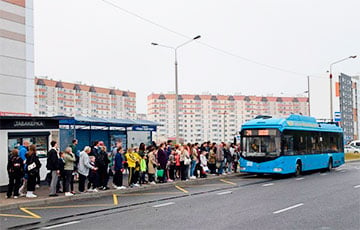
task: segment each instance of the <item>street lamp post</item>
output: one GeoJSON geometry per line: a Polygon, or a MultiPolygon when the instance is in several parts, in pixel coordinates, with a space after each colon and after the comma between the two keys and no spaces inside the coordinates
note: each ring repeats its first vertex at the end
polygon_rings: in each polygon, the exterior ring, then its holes
{"type": "Polygon", "coordinates": [[[345,61],[349,59],[354,59],[358,56],[354,55],[352,56],[351,56],[341,59],[330,64],[330,72],[329,76],[330,80],[330,118],[332,123],[334,121],[333,116],[334,118],[333,107],[333,90],[332,77],[333,79],[332,72],[332,66],[335,64],[345,61]]]}
{"type": "Polygon", "coordinates": [[[178,89],[178,65],[177,50],[181,47],[197,39],[201,38],[201,36],[199,35],[195,37],[175,47],[164,45],[157,43],[151,43],[151,45],[158,46],[166,48],[171,49],[174,51],[175,59],[175,121],[176,139],[176,143],[179,143],[179,114],[178,89]]]}

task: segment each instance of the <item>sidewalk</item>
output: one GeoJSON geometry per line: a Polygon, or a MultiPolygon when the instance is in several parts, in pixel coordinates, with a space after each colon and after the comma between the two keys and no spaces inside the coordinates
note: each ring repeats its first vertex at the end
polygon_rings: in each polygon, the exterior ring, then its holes
{"type": "MultiPolygon", "coordinates": [[[[240,173],[231,173],[233,174],[217,176],[210,175],[206,178],[199,178],[192,180],[185,181],[177,180],[173,182],[159,183],[154,185],[146,184],[139,187],[129,188],[122,190],[117,190],[112,187],[112,177],[108,184],[110,190],[95,192],[87,192],[79,194],[72,196],[65,196],[64,193],[59,193],[57,197],[49,197],[49,185],[43,185],[39,187],[41,188],[36,189],[34,193],[39,197],[33,198],[20,197],[17,199],[12,198],[6,199],[6,193],[0,193],[0,211],[24,207],[29,207],[34,206],[51,204],[69,201],[78,200],[88,199],[96,197],[106,196],[110,196],[115,193],[120,194],[126,193],[130,193],[147,190],[151,190],[155,189],[172,187],[176,185],[182,185],[197,184],[206,183],[206,181],[232,177],[243,175],[240,173]]],[[[124,175],[123,179],[123,184],[127,186],[127,175],[124,175]]],[[[76,182],[74,186],[75,191],[78,192],[78,185],[76,182]]]]}

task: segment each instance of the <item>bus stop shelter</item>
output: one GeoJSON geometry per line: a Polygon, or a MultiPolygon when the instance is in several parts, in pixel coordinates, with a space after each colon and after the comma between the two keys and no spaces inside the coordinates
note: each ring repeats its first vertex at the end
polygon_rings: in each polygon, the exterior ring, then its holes
{"type": "Polygon", "coordinates": [[[122,140],[124,148],[133,147],[137,147],[142,142],[148,145],[152,142],[152,132],[156,131],[159,124],[155,122],[146,120],[119,119],[115,118],[100,118],[92,117],[76,116],[74,117],[65,117],[59,120],[60,130],[60,147],[62,151],[70,144],[73,139],[78,139],[78,150],[82,150],[85,146],[89,146],[96,140],[103,141],[107,148],[109,149],[113,146],[117,140],[122,140]]]}

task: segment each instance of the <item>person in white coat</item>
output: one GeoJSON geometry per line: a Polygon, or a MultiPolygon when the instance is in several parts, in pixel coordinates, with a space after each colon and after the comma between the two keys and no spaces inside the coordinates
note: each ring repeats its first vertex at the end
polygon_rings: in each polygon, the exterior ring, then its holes
{"type": "Polygon", "coordinates": [[[202,151],[201,155],[200,156],[200,164],[201,168],[202,168],[200,177],[204,178],[204,177],[208,176],[206,174],[209,170],[208,166],[207,165],[207,160],[206,156],[207,152],[206,151],[202,151]]]}
{"type": "Polygon", "coordinates": [[[90,159],[88,154],[91,153],[91,148],[88,146],[86,146],[82,152],[80,154],[78,169],[79,177],[79,192],[84,192],[85,188],[85,183],[86,179],[89,174],[89,170],[96,170],[98,169],[90,164],[90,159]]]}

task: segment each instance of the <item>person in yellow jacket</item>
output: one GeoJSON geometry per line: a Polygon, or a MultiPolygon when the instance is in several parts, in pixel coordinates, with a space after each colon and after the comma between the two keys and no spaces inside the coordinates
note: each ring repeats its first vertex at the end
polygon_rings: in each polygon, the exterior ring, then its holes
{"type": "Polygon", "coordinates": [[[126,162],[127,160],[129,170],[128,183],[130,187],[139,187],[138,180],[140,165],[141,158],[139,154],[135,152],[134,152],[132,148],[129,148],[127,151],[126,155],[125,153],[126,162]]]}

